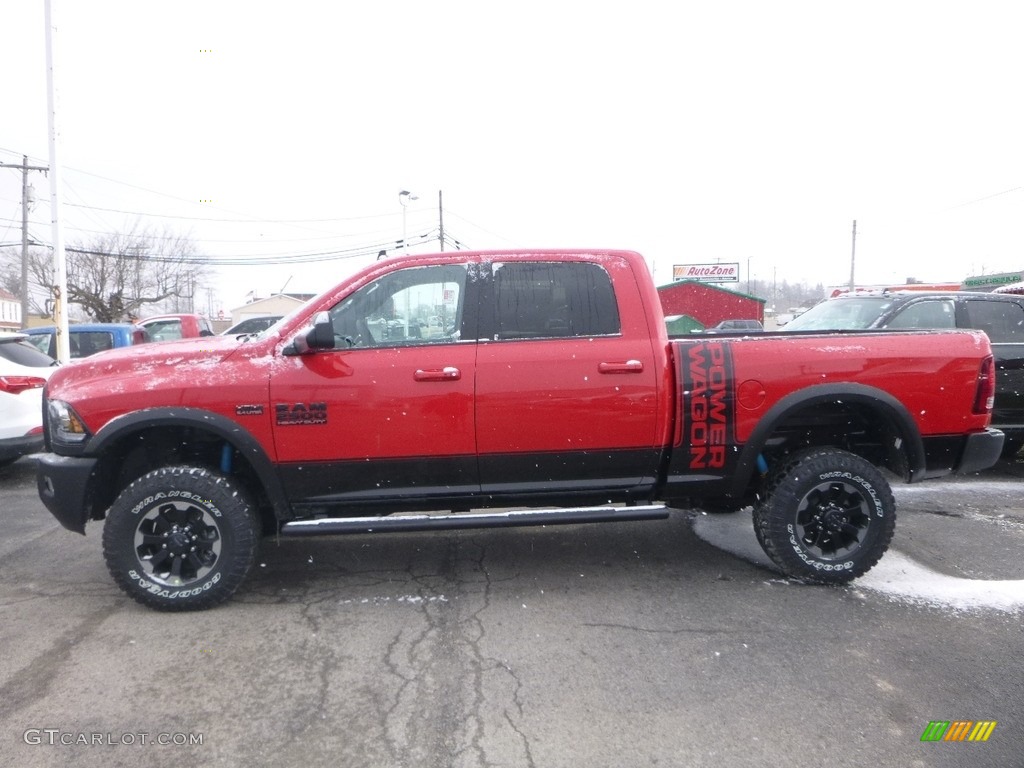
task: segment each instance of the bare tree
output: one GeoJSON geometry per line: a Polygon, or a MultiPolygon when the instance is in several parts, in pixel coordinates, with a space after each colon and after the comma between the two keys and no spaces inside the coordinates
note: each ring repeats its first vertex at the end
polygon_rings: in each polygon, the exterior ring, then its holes
{"type": "MultiPolygon", "coordinates": [[[[21,294],[20,275],[19,268],[14,260],[15,256],[13,249],[5,249],[0,250],[0,287],[17,296],[21,294]]],[[[18,257],[20,264],[20,253],[18,257]]]]}
{"type": "MultiPolygon", "coordinates": [[[[20,298],[22,293],[21,274],[22,253],[20,247],[0,248],[0,286],[15,296],[20,298]]],[[[28,309],[30,313],[34,313],[42,315],[47,314],[45,307],[45,298],[50,296],[51,291],[48,285],[40,289],[32,284],[30,279],[28,309]],[[40,292],[45,292],[45,297],[40,292]]],[[[30,268],[34,261],[48,258],[47,252],[33,245],[28,252],[30,268]]]]}
{"type": "MultiPolygon", "coordinates": [[[[78,304],[88,316],[98,322],[117,322],[137,317],[144,306],[154,310],[173,298],[178,308],[185,299],[190,307],[199,283],[206,277],[206,270],[197,255],[194,243],[187,237],[166,232],[156,234],[147,229],[141,230],[134,228],[127,232],[99,236],[90,240],[66,246],[68,303],[78,304]]],[[[51,255],[35,253],[30,260],[29,267],[33,281],[40,286],[48,287],[54,284],[54,269],[51,255]]]]}

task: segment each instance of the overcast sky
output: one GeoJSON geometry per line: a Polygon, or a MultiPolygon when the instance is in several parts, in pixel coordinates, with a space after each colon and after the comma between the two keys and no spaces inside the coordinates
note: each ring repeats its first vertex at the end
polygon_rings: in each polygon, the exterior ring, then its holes
{"type": "MultiPolygon", "coordinates": [[[[852,221],[857,219],[856,279],[862,283],[949,280],[1024,267],[1024,2],[828,2],[681,2],[362,0],[303,2],[53,0],[65,235],[68,243],[138,222],[192,236],[206,255],[275,258],[301,254],[373,251],[373,255],[287,265],[219,268],[211,304],[228,310],[243,303],[247,292],[318,291],[376,257],[373,248],[402,238],[401,188],[416,193],[404,223],[417,251],[437,250],[439,190],[443,191],[445,232],[469,248],[617,247],[643,252],[661,284],[670,280],[672,264],[739,262],[743,287],[749,266],[753,278],[844,284],[850,279],[852,221]]],[[[48,164],[44,6],[42,0],[6,0],[0,4],[2,95],[0,162],[48,164]]],[[[0,243],[20,242],[20,172],[0,168],[0,243]]],[[[47,179],[31,175],[39,201],[31,217],[34,240],[51,242],[47,179]]]]}

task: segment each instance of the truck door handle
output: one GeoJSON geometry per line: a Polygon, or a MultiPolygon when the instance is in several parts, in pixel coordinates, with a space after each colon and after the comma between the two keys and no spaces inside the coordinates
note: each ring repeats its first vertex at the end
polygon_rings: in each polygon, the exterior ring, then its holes
{"type": "Polygon", "coordinates": [[[601,362],[598,367],[599,373],[606,374],[637,373],[643,372],[644,366],[642,362],[638,360],[630,360],[623,362],[601,362]]]}
{"type": "Polygon", "coordinates": [[[456,367],[450,365],[440,369],[417,369],[414,373],[414,381],[452,381],[461,379],[461,371],[456,367]]]}

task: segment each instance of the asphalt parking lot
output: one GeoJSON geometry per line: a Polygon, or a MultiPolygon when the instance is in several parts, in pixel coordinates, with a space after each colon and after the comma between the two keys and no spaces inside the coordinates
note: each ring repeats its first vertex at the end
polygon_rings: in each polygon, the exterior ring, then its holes
{"type": "Polygon", "coordinates": [[[0,759],[17,766],[245,765],[250,766],[758,766],[1023,766],[1024,756],[1024,500],[1020,493],[1024,463],[1004,463],[976,477],[896,487],[900,512],[893,547],[875,570],[848,588],[807,586],[788,581],[759,561],[745,513],[719,516],[679,510],[666,521],[540,528],[265,541],[258,569],[230,603],[202,614],[159,614],[135,604],[116,588],[104,567],[95,523],[84,538],[62,530],[36,499],[32,461],[24,459],[0,473],[0,759]],[[996,722],[986,741],[921,741],[930,722],[996,722]]]}

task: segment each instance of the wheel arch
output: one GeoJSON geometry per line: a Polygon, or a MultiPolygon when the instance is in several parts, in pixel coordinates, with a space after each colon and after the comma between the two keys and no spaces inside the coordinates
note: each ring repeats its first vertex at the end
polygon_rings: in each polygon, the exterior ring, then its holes
{"type": "Polygon", "coordinates": [[[185,461],[210,468],[239,479],[253,496],[266,526],[276,525],[276,520],[291,518],[291,509],[272,460],[256,437],[237,423],[221,414],[197,408],[179,407],[160,407],[130,413],[113,420],[94,435],[88,446],[88,453],[98,458],[90,483],[92,519],[100,519],[121,490],[133,480],[158,467],[185,461]],[[227,472],[224,466],[224,448],[230,448],[227,472]]]}
{"type": "Polygon", "coordinates": [[[907,408],[893,395],[877,388],[857,383],[816,385],[787,395],[766,411],[741,449],[734,475],[733,495],[742,495],[754,477],[760,476],[759,463],[776,464],[795,451],[816,446],[840,447],[892,472],[906,481],[911,481],[925,471],[925,449],[917,424],[907,408]]]}

